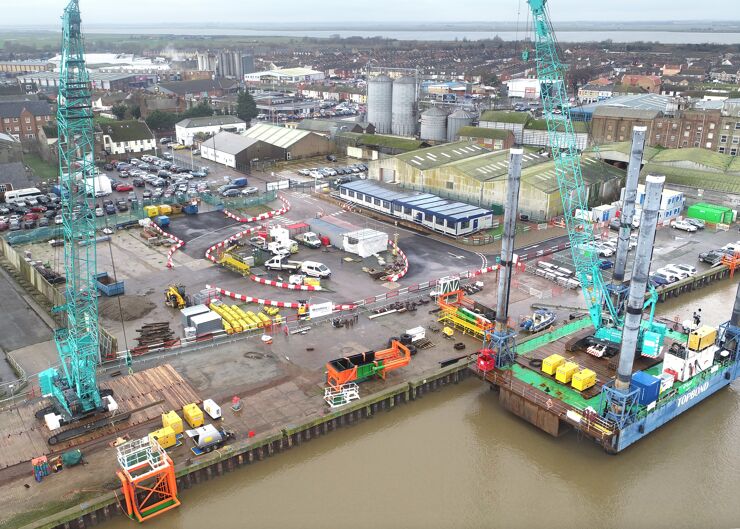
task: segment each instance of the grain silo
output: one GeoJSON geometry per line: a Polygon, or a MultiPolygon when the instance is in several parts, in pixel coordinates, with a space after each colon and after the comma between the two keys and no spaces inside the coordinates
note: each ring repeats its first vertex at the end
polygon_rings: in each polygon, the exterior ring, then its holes
{"type": "Polygon", "coordinates": [[[385,75],[379,75],[368,80],[367,105],[367,121],[375,126],[376,132],[380,134],[390,134],[392,131],[392,105],[393,83],[392,79],[385,75]]]}
{"type": "Polygon", "coordinates": [[[447,113],[438,107],[432,107],[421,114],[421,123],[420,136],[422,140],[432,141],[441,143],[447,141],[447,113]]]}
{"type": "Polygon", "coordinates": [[[408,76],[404,76],[396,79],[393,84],[392,105],[392,132],[394,135],[410,137],[414,136],[416,132],[416,82],[414,78],[408,76]]]}
{"type": "Polygon", "coordinates": [[[475,118],[475,115],[461,109],[458,109],[447,117],[447,142],[455,142],[459,140],[459,132],[462,127],[473,125],[472,124],[475,118]]]}

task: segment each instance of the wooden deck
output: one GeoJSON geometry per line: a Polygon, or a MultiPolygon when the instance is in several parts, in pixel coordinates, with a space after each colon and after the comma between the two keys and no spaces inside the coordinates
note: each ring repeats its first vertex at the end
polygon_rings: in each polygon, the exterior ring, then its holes
{"type": "Polygon", "coordinates": [[[42,421],[35,418],[35,412],[48,404],[46,399],[27,405],[23,405],[0,413],[0,469],[28,462],[33,458],[42,455],[54,455],[95,440],[116,436],[122,431],[158,419],[162,413],[173,409],[179,410],[186,404],[193,402],[200,403],[201,399],[193,388],[175,370],[171,365],[166,364],[151,369],[103,382],[100,388],[112,390],[120,411],[124,413],[154,403],[161,402],[133,414],[130,419],[113,426],[97,430],[89,434],[51,447],[46,442],[51,433],[42,421]]]}
{"type": "MultiPolygon", "coordinates": [[[[547,375],[538,367],[529,366],[529,361],[533,359],[541,360],[553,354],[558,354],[562,356],[568,361],[573,361],[583,368],[588,368],[596,373],[597,380],[595,385],[581,393],[585,399],[589,399],[601,392],[601,386],[615,378],[618,360],[618,356],[607,358],[599,358],[589,354],[585,350],[573,347],[576,342],[592,334],[592,329],[586,329],[578,333],[564,337],[525,354],[517,357],[517,363],[524,367],[537,371],[541,376],[551,378],[554,382],[556,377],[547,375]]],[[[647,369],[662,361],[662,355],[656,359],[638,356],[634,359],[633,372],[647,369]]],[[[670,347],[671,340],[667,339],[664,347],[670,347]]]]}

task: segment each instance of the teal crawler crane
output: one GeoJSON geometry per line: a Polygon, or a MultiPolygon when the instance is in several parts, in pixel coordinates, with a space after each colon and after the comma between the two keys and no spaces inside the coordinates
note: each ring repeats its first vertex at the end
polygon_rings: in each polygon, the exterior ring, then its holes
{"type": "MultiPolygon", "coordinates": [[[[595,331],[594,337],[603,343],[617,347],[621,340],[623,320],[621,309],[612,302],[608,286],[601,275],[600,262],[595,244],[594,225],[580,213],[589,210],[587,189],[584,185],[574,126],[572,121],[565,77],[565,66],[559,58],[558,47],[546,5],[548,0],[527,0],[531,10],[535,33],[535,59],[541,94],[541,99],[564,212],[564,219],[571,246],[572,257],[595,331]]],[[[666,332],[666,326],[653,320],[654,306],[641,330],[640,348],[644,356],[658,356],[666,332]]],[[[526,62],[530,57],[529,51],[525,50],[521,56],[526,62]]],[[[650,302],[653,306],[658,296],[651,294],[650,302]]]]}
{"type": "MultiPolygon", "coordinates": [[[[39,381],[42,395],[51,399],[51,405],[37,412],[36,416],[43,419],[53,432],[70,423],[93,418],[97,414],[114,411],[117,405],[110,394],[100,393],[96,378],[96,367],[99,361],[99,335],[96,275],[95,217],[94,212],[96,170],[94,163],[93,116],[89,75],[85,64],[80,12],[78,0],[71,0],[64,11],[63,24],[62,58],[57,111],[59,168],[64,240],[65,303],[53,310],[66,314],[66,326],[55,331],[55,340],[60,359],[60,368],[50,368],[39,374],[39,381]]],[[[128,418],[128,414],[121,414],[114,419],[107,415],[104,419],[90,420],[51,436],[48,441],[51,445],[78,436],[88,431],[128,418]]]]}

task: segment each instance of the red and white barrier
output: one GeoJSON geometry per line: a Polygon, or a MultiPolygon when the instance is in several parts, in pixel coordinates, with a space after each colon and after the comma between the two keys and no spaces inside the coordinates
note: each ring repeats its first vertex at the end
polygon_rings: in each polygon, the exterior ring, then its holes
{"type": "Polygon", "coordinates": [[[396,250],[398,255],[402,258],[404,265],[401,271],[397,273],[387,277],[386,280],[390,282],[397,282],[401,278],[405,276],[408,271],[409,265],[408,259],[404,252],[396,245],[394,241],[388,240],[388,245],[396,250]]]}
{"type": "MultiPolygon", "coordinates": [[[[298,309],[302,304],[295,302],[287,302],[270,300],[248,296],[223,289],[216,286],[206,285],[206,288],[214,288],[219,291],[222,295],[238,300],[249,303],[256,303],[262,305],[272,306],[282,308],[289,308],[298,309]]],[[[357,306],[353,304],[342,304],[333,306],[333,311],[341,311],[352,310],[357,306]]]]}
{"type": "Polygon", "coordinates": [[[184,241],[173,235],[165,231],[159,226],[154,222],[150,221],[149,226],[151,227],[164,236],[176,240],[175,244],[171,246],[168,250],[167,255],[167,268],[173,268],[173,262],[172,257],[175,252],[180,248],[185,245],[185,241],[184,241]]]}
{"type": "Polygon", "coordinates": [[[218,249],[223,247],[228,246],[245,236],[255,232],[262,228],[260,226],[254,226],[238,233],[220,242],[215,244],[207,249],[205,253],[205,258],[215,263],[219,262],[213,254],[213,252],[218,249]]]}
{"type": "Polygon", "coordinates": [[[258,277],[254,275],[250,275],[250,279],[255,282],[266,285],[285,289],[305,291],[321,291],[322,287],[318,286],[304,285],[298,285],[266,279],[258,277]]]}
{"type": "Polygon", "coordinates": [[[291,204],[287,199],[278,195],[278,199],[283,203],[283,207],[279,210],[275,210],[264,213],[257,216],[246,218],[239,216],[224,209],[224,214],[228,217],[241,223],[257,222],[280,216],[291,210],[291,204]]]}

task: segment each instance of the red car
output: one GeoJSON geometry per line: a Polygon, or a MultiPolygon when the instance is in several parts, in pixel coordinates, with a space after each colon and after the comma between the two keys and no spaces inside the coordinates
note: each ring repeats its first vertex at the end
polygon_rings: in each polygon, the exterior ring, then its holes
{"type": "Polygon", "coordinates": [[[46,211],[47,209],[47,207],[42,205],[38,205],[30,208],[31,211],[37,213],[42,213],[46,211]]]}
{"type": "Polygon", "coordinates": [[[39,219],[40,217],[41,216],[37,213],[35,213],[31,212],[33,213],[28,213],[23,216],[22,219],[25,220],[32,220],[34,221],[39,219]]]}
{"type": "Polygon", "coordinates": [[[133,191],[133,186],[128,184],[121,184],[116,187],[116,191],[119,192],[128,192],[133,191]]]}

